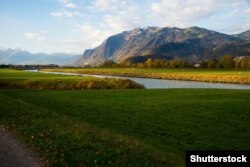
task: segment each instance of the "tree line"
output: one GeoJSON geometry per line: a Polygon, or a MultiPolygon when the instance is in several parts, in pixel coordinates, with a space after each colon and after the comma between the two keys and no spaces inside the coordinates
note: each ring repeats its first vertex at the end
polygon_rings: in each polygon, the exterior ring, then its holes
{"type": "Polygon", "coordinates": [[[239,57],[234,57],[229,54],[226,54],[219,59],[211,59],[202,61],[200,64],[192,64],[188,62],[188,61],[178,57],[179,58],[174,58],[173,60],[157,59],[153,59],[149,58],[145,61],[144,62],[134,63],[128,60],[126,60],[120,63],[115,63],[114,61],[110,60],[105,61],[104,63],[100,65],[100,67],[113,68],[119,67],[123,67],[130,68],[128,67],[141,68],[208,68],[212,69],[219,68],[228,69],[237,68],[235,69],[244,68],[250,68],[250,57],[243,56],[239,57]]]}
{"type": "Polygon", "coordinates": [[[55,64],[40,65],[36,64],[38,65],[31,65],[33,64],[27,65],[22,65],[6,64],[0,64],[0,68],[6,68],[21,69],[30,69],[45,68],[54,68],[59,67],[59,66],[55,64]]]}

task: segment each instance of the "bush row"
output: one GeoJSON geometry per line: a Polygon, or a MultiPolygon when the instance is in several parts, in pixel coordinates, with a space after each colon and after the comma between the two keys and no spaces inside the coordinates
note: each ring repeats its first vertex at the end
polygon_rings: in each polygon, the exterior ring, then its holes
{"type": "Polygon", "coordinates": [[[137,83],[128,79],[109,79],[103,78],[105,79],[95,79],[75,80],[29,80],[31,79],[24,80],[12,79],[4,80],[0,80],[0,88],[7,88],[26,89],[36,89],[45,90],[43,89],[52,90],[71,90],[92,89],[140,89],[144,88],[144,86],[137,83]]]}

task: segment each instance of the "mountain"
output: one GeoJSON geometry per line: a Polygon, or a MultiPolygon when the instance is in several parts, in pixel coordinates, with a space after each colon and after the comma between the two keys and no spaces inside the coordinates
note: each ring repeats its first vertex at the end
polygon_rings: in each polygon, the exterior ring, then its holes
{"type": "Polygon", "coordinates": [[[77,65],[82,65],[87,64],[94,65],[98,65],[107,60],[112,60],[116,62],[121,62],[128,59],[144,56],[152,58],[171,59],[175,57],[180,57],[192,62],[199,62],[204,59],[217,58],[227,53],[234,55],[238,54],[244,51],[242,54],[246,55],[250,55],[249,41],[246,41],[245,38],[239,38],[242,36],[247,36],[247,32],[246,34],[229,35],[197,27],[192,27],[183,29],[175,27],[167,27],[163,28],[155,27],[147,27],[145,28],[139,28],[129,31],[125,31],[119,34],[111,36],[104,41],[101,45],[93,49],[86,50],[76,64],[77,65]]]}
{"type": "Polygon", "coordinates": [[[66,65],[70,65],[74,63],[80,57],[78,54],[78,56],[70,54],[62,53],[55,53],[51,54],[41,53],[35,53],[35,54],[19,49],[13,49],[9,48],[9,49],[0,48],[0,64],[19,64],[23,65],[28,64],[49,64],[66,65]]]}
{"type": "Polygon", "coordinates": [[[243,40],[250,40],[250,30],[237,34],[234,35],[234,36],[243,40]]]}

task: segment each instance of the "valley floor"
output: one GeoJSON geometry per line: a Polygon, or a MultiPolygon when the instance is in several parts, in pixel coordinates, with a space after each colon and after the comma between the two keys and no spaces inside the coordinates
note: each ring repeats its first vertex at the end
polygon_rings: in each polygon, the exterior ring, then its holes
{"type": "Polygon", "coordinates": [[[244,70],[227,69],[229,70],[221,69],[169,69],[159,68],[155,69],[149,68],[70,68],[56,68],[54,69],[43,69],[43,71],[56,72],[67,72],[71,73],[90,74],[95,74],[119,76],[138,77],[146,78],[165,79],[176,80],[197,81],[210,82],[227,83],[250,84],[250,70],[244,70]]]}
{"type": "Polygon", "coordinates": [[[37,150],[42,157],[48,160],[51,166],[148,166],[184,166],[185,156],[185,150],[250,150],[250,139],[250,90],[224,90],[202,89],[138,90],[103,90],[63,91],[0,89],[0,124],[7,126],[18,138],[37,150]]]}

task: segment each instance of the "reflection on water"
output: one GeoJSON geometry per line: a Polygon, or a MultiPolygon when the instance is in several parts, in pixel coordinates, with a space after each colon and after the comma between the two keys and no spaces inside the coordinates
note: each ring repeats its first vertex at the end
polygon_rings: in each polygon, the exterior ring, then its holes
{"type": "MultiPolygon", "coordinates": [[[[144,78],[128,77],[112,76],[100,75],[80,74],[73,73],[53,72],[47,72],[39,71],[43,73],[58,74],[66,75],[85,76],[91,76],[101,78],[124,78],[132,80],[138,83],[143,84],[146,88],[150,89],[167,88],[208,88],[227,89],[250,89],[250,85],[237,84],[219,83],[198,82],[196,81],[183,81],[175,80],[155,79],[144,78]]],[[[28,71],[35,72],[39,72],[36,70],[26,70],[28,71]]]]}

